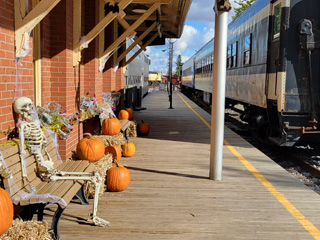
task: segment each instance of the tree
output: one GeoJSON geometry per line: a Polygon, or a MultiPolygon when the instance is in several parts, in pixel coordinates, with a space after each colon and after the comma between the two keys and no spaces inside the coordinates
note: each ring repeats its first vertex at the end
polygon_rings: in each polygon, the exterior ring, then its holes
{"type": "Polygon", "coordinates": [[[175,63],[176,63],[176,69],[175,74],[179,77],[180,77],[180,73],[182,69],[182,65],[183,65],[181,58],[181,55],[178,55],[177,60],[175,63]]]}
{"type": "Polygon", "coordinates": [[[236,19],[239,16],[248,8],[257,0],[240,0],[238,1],[234,1],[240,6],[234,8],[235,14],[232,18],[232,20],[236,19]]]}

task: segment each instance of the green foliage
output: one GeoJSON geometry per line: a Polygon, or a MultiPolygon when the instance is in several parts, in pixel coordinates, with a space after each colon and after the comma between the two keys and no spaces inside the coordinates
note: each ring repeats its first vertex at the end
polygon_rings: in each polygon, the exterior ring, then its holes
{"type": "Polygon", "coordinates": [[[236,19],[239,16],[257,0],[240,0],[238,1],[234,1],[240,6],[234,8],[235,14],[232,18],[232,20],[236,19]]]}
{"type": "Polygon", "coordinates": [[[177,60],[175,63],[176,63],[176,67],[175,74],[179,77],[180,77],[180,73],[182,69],[182,65],[183,65],[181,58],[181,55],[178,55],[177,60]]]}

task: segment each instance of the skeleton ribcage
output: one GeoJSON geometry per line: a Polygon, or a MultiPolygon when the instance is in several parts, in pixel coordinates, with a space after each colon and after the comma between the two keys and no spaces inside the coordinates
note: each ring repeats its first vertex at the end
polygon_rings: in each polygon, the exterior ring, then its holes
{"type": "Polygon", "coordinates": [[[41,150],[42,146],[42,144],[45,144],[46,142],[43,136],[42,131],[39,126],[38,126],[34,123],[30,123],[25,126],[25,128],[24,135],[27,146],[30,148],[33,153],[36,151],[37,151],[41,150]]]}

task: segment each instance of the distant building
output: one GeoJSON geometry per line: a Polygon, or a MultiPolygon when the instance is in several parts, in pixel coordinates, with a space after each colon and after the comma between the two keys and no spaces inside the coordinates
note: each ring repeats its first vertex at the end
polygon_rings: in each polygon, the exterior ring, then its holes
{"type": "MultiPolygon", "coordinates": [[[[172,74],[172,83],[174,84],[178,84],[180,80],[178,76],[176,74],[172,74]]],[[[168,75],[164,75],[162,78],[162,83],[168,83],[169,81],[169,77],[168,75]]]]}

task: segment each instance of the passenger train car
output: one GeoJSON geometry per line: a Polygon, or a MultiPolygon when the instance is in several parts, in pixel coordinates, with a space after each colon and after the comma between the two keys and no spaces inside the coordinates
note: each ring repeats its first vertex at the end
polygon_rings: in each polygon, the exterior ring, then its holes
{"type": "MultiPolygon", "coordinates": [[[[292,146],[303,136],[309,136],[319,134],[320,102],[319,94],[320,88],[320,55],[319,51],[320,43],[320,1],[310,0],[258,0],[254,3],[228,26],[226,94],[226,108],[233,108],[238,104],[243,105],[241,117],[258,135],[267,137],[276,144],[282,146],[292,146]]],[[[183,65],[182,82],[184,89],[191,90],[204,97],[204,101],[210,104],[212,88],[213,39],[201,49],[183,65]]]]}
{"type": "MultiPolygon", "coordinates": [[[[141,107],[141,101],[144,96],[148,93],[148,82],[149,70],[150,60],[143,51],[136,57],[136,58],[127,65],[124,75],[125,100],[126,107],[131,107],[137,109],[141,107]]],[[[139,49],[136,46],[126,57],[127,62],[139,49]]],[[[128,38],[127,43],[127,49],[131,43],[132,45],[132,41],[128,38]]]]}

